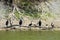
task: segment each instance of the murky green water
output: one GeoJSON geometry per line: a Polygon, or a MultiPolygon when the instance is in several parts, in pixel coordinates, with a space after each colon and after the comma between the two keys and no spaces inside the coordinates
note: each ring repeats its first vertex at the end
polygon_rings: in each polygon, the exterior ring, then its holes
{"type": "Polygon", "coordinates": [[[0,31],[0,40],[60,40],[60,31],[14,31],[16,32],[8,31],[0,31]]]}

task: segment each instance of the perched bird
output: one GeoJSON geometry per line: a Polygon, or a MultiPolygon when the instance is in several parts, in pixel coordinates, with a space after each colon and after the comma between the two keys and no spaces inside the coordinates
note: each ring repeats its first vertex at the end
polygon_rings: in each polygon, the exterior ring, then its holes
{"type": "Polygon", "coordinates": [[[6,27],[8,27],[8,22],[9,24],[8,19],[5,24],[6,24],[6,27]]]}
{"type": "Polygon", "coordinates": [[[41,19],[38,23],[40,29],[41,27],[41,23],[42,25],[41,21],[41,19]]]}
{"type": "Polygon", "coordinates": [[[19,22],[20,28],[22,24],[22,22],[21,18],[19,22]]]}
{"type": "Polygon", "coordinates": [[[32,26],[32,23],[31,23],[27,26],[32,26]]]}
{"type": "Polygon", "coordinates": [[[31,31],[32,22],[28,25],[28,27],[31,31]]]}
{"type": "Polygon", "coordinates": [[[51,22],[51,27],[54,28],[54,24],[52,23],[51,22]]]}

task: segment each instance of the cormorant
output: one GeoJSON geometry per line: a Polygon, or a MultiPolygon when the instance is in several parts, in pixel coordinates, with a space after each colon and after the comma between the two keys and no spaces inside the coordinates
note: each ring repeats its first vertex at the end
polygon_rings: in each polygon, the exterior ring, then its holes
{"type": "Polygon", "coordinates": [[[28,25],[28,27],[31,31],[32,22],[28,25]]]}
{"type": "Polygon", "coordinates": [[[52,23],[51,22],[51,27],[54,28],[54,24],[52,23]]]}
{"type": "Polygon", "coordinates": [[[32,23],[30,23],[29,26],[32,26],[32,23]]]}
{"type": "Polygon", "coordinates": [[[9,23],[7,19],[6,23],[6,27],[8,27],[8,23],[9,23]]]}
{"type": "Polygon", "coordinates": [[[21,18],[19,22],[20,28],[22,24],[22,22],[21,18]]]}
{"type": "Polygon", "coordinates": [[[41,21],[38,22],[39,28],[41,28],[41,21]]]}

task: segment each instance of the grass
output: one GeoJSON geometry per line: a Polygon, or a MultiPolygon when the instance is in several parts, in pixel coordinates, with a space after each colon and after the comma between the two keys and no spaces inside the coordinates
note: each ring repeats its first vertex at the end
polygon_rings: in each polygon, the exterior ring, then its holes
{"type": "Polygon", "coordinates": [[[0,40],[60,40],[60,31],[14,31],[16,32],[8,31],[0,31],[0,40]]]}

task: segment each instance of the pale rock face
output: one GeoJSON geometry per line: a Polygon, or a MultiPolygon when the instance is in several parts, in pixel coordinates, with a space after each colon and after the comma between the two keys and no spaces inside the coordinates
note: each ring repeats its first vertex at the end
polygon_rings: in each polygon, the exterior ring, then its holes
{"type": "Polygon", "coordinates": [[[56,27],[60,27],[60,19],[57,19],[53,21],[55,26],[56,27]]]}
{"type": "Polygon", "coordinates": [[[29,17],[23,17],[23,26],[28,26],[29,24],[30,22],[31,24],[31,20],[29,20],[29,17]]]}
{"type": "MultiPolygon", "coordinates": [[[[5,26],[6,19],[3,19],[5,15],[7,15],[8,14],[7,9],[10,7],[3,5],[3,2],[0,2],[0,27],[5,27],[6,25],[5,26]]],[[[54,1],[50,1],[51,5],[50,4],[46,2],[47,6],[49,6],[52,12],[57,14],[57,12],[60,16],[60,0],[52,0],[54,1]]],[[[45,27],[47,23],[49,27],[51,26],[51,22],[53,22],[55,26],[56,27],[60,27],[60,19],[58,18],[54,20],[52,20],[49,18],[50,19],[46,21],[42,20],[42,27],[45,27]]],[[[33,21],[30,19],[28,18],[30,17],[23,17],[23,26],[28,26],[29,24],[30,22],[31,24],[31,20],[33,22],[32,23],[37,25],[37,22],[40,20],[36,19],[33,19],[33,21]]],[[[45,10],[46,11],[50,11],[42,1],[41,5],[44,13],[45,10]],[[44,5],[44,6],[43,7],[43,5],[44,5]]],[[[11,21],[12,19],[12,22],[13,26],[14,25],[18,24],[19,26],[19,20],[16,20],[16,19],[12,17],[11,21]]],[[[38,9],[41,8],[39,4],[38,6],[38,9]]],[[[9,15],[12,16],[12,14],[9,15]]],[[[18,2],[19,4],[19,1],[18,2]]],[[[9,25],[10,25],[10,24],[9,23],[9,25]]]]}
{"type": "Polygon", "coordinates": [[[6,25],[5,26],[6,19],[1,19],[0,22],[0,27],[5,27],[6,25]]]}

